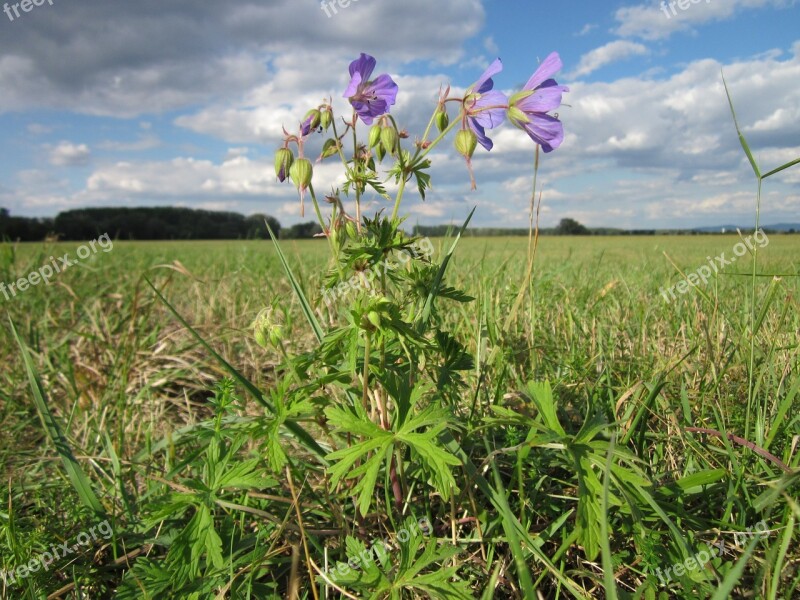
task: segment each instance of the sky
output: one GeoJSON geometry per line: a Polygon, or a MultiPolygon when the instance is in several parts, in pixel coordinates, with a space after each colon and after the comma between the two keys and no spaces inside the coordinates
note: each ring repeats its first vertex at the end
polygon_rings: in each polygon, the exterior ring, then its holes
{"type": "MultiPolygon", "coordinates": [[[[400,87],[392,113],[413,139],[422,135],[443,85],[463,93],[496,57],[504,62],[494,86],[510,95],[521,88],[545,57],[557,50],[565,66],[555,79],[570,89],[558,114],[564,125],[565,141],[556,151],[541,156],[538,184],[542,192],[540,223],[545,228],[568,216],[592,227],[663,228],[753,224],[757,184],[738,141],[723,87],[723,73],[734,101],[739,123],[763,172],[800,157],[800,8],[798,0],[683,0],[670,4],[650,1],[430,0],[331,0],[327,8],[317,0],[41,0],[16,9],[14,0],[0,18],[0,205],[16,216],[51,216],[68,209],[101,206],[177,206],[275,215],[286,226],[302,221],[296,189],[275,179],[273,155],[282,142],[284,126],[294,133],[307,110],[330,97],[338,115],[350,114],[342,94],[349,81],[348,66],[362,51],[377,57],[377,73],[389,73],[400,87]]],[[[475,227],[526,227],[529,219],[534,142],[508,122],[490,132],[495,145],[490,153],[479,147],[472,159],[478,188],[471,191],[467,168],[449,140],[431,152],[433,188],[424,201],[407,193],[402,210],[414,224],[461,223],[475,205],[475,227]]],[[[800,223],[800,165],[767,179],[762,192],[761,223],[800,223]]],[[[314,188],[325,191],[342,184],[342,164],[330,159],[315,165],[314,188]]],[[[370,214],[392,206],[380,197],[368,195],[363,206],[370,214]]],[[[320,134],[310,143],[309,154],[325,140],[320,134]]]]}

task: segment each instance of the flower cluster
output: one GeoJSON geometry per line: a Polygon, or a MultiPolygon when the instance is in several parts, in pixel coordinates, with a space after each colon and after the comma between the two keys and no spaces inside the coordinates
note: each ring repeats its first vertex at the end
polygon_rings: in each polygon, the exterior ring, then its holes
{"type": "MultiPolygon", "coordinates": [[[[420,169],[428,166],[423,161],[428,152],[460,123],[460,129],[455,136],[455,148],[466,159],[473,190],[476,186],[470,162],[479,143],[487,152],[492,150],[493,142],[486,133],[501,125],[507,118],[515,126],[523,130],[546,154],[557,149],[564,140],[563,126],[557,115],[550,114],[561,106],[563,93],[570,91],[567,86],[559,85],[552,77],[564,66],[558,54],[554,51],[541,64],[522,89],[508,98],[502,91],[494,89],[494,78],[503,68],[499,58],[494,61],[474,84],[462,96],[450,97],[450,87],[440,96],[432,121],[441,134],[433,141],[427,140],[428,130],[422,140],[417,140],[417,153],[412,157],[403,155],[399,139],[409,137],[405,131],[399,131],[389,112],[396,101],[399,88],[391,76],[385,73],[371,79],[377,63],[376,58],[364,53],[349,65],[350,82],[343,94],[353,109],[351,120],[344,122],[348,130],[355,130],[358,120],[371,127],[368,145],[357,147],[351,160],[342,153],[342,141],[347,131],[338,136],[330,101],[310,111],[300,125],[299,135],[286,134],[285,142],[275,157],[275,174],[281,182],[290,177],[300,193],[302,215],[304,194],[311,186],[313,167],[303,156],[303,140],[315,131],[326,131],[333,124],[334,138],[326,140],[320,160],[339,153],[348,173],[348,181],[357,191],[356,204],[367,183],[380,192],[382,186],[374,184],[365,172],[374,171],[373,149],[381,162],[387,154],[398,159],[398,165],[392,170],[397,179],[419,178],[420,169]],[[449,102],[457,103],[460,107],[458,120],[451,123],[446,109],[449,102]],[[296,161],[289,143],[297,144],[299,157],[296,161]]],[[[425,184],[420,184],[420,190],[424,197],[425,184]]],[[[360,214],[355,222],[360,226],[360,214]]]]}

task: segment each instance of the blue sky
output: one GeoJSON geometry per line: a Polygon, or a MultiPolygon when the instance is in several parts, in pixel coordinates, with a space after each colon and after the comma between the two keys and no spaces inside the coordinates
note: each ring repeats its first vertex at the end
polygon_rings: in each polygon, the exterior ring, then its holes
{"type": "MultiPolygon", "coordinates": [[[[11,19],[0,12],[0,206],[17,215],[51,216],[62,210],[88,206],[174,205],[272,214],[286,225],[302,220],[294,188],[275,182],[271,156],[281,142],[281,125],[294,128],[308,109],[330,94],[338,111],[348,109],[340,95],[348,81],[347,64],[363,50],[377,56],[379,72],[389,71],[401,87],[394,114],[413,136],[423,131],[441,83],[463,91],[499,55],[505,65],[495,84],[508,94],[519,88],[551,50],[560,52],[565,67],[556,79],[571,88],[559,113],[567,133],[563,146],[541,160],[543,227],[569,216],[589,225],[637,228],[751,224],[755,198],[752,173],[737,143],[719,73],[724,70],[743,129],[765,170],[800,156],[800,9],[796,0],[683,0],[671,9],[659,2],[532,2],[528,0],[428,0],[357,0],[328,17],[317,0],[230,1],[54,0],[11,19]]],[[[490,133],[496,144],[491,154],[479,149],[473,160],[479,189],[471,192],[466,167],[448,144],[433,152],[433,189],[425,203],[407,195],[412,220],[428,224],[461,221],[475,204],[477,225],[518,227],[527,224],[533,142],[508,123],[490,133]]],[[[763,194],[762,223],[800,222],[800,167],[769,179],[763,194]]],[[[323,191],[341,182],[335,162],[315,168],[315,188],[323,191]]],[[[366,210],[379,210],[386,201],[368,197],[366,210]]]]}

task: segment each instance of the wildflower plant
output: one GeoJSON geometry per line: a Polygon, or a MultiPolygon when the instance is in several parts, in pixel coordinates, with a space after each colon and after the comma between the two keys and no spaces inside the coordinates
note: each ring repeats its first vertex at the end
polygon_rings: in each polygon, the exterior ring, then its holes
{"type": "MultiPolygon", "coordinates": [[[[405,233],[400,209],[408,188],[413,185],[424,200],[432,178],[431,152],[452,136],[456,150],[465,158],[474,189],[471,161],[478,145],[490,152],[494,146],[486,131],[496,129],[508,117],[547,152],[557,149],[564,137],[559,118],[546,114],[557,109],[566,86],[558,86],[551,77],[562,63],[554,52],[533,75],[525,89],[509,98],[494,87],[503,63],[498,59],[462,94],[453,94],[449,86],[441,93],[424,133],[412,140],[390,112],[401,90],[387,73],[372,77],[378,61],[364,53],[349,65],[350,82],[343,93],[352,110],[345,116],[337,115],[331,101],[309,110],[296,135],[288,132],[275,158],[276,175],[281,182],[291,178],[300,195],[301,215],[307,193],[331,252],[331,267],[324,281],[330,291],[353,280],[365,279],[344,302],[313,308],[285,261],[286,271],[320,345],[314,350],[293,358],[285,354],[285,381],[277,387],[306,406],[316,407],[309,416],[318,422],[321,430],[313,435],[330,450],[321,458],[330,496],[354,499],[355,513],[350,517],[363,522],[377,506],[398,516],[420,509],[435,514],[438,506],[460,492],[454,472],[461,467],[472,472],[486,494],[494,493],[455,441],[461,434],[465,383],[461,373],[475,368],[471,354],[448,329],[436,306],[442,303],[467,303],[473,298],[446,283],[446,268],[455,245],[441,260],[412,251],[419,239],[405,233]],[[321,132],[327,136],[317,161],[340,161],[345,183],[320,202],[314,187],[313,167],[303,153],[308,138],[321,132]],[[361,214],[366,194],[375,194],[393,207],[389,215],[382,210],[372,218],[361,214]],[[375,282],[366,280],[378,264],[401,264],[400,268],[380,269],[375,282]],[[360,139],[359,120],[368,127],[366,139],[360,139]],[[386,187],[391,180],[396,188],[392,197],[386,187]],[[324,331],[321,321],[333,324],[324,331]]],[[[462,597],[464,588],[448,582],[454,573],[443,570],[440,581],[432,579],[432,597],[462,597]]],[[[256,324],[255,336],[262,345],[267,337],[263,315],[256,324]]],[[[377,581],[406,581],[404,574],[385,571],[377,581]]],[[[280,401],[282,407],[292,407],[292,398],[280,401]]],[[[398,569],[389,562],[374,568],[398,569]]]]}

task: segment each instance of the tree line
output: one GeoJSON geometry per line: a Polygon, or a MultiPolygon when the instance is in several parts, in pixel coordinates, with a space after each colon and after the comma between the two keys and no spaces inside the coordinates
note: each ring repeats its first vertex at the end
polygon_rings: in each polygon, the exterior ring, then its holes
{"type": "MultiPolygon", "coordinates": [[[[262,214],[246,216],[233,212],[223,212],[171,207],[116,207],[112,208],[88,208],[71,210],[60,213],[54,218],[12,217],[7,209],[0,208],[0,241],[38,241],[55,238],[66,241],[79,241],[93,239],[107,233],[112,239],[131,240],[212,240],[235,239],[269,239],[265,220],[280,239],[309,239],[320,236],[322,230],[317,222],[311,221],[283,228],[277,218],[262,214]]],[[[705,235],[716,232],[705,230],[627,230],[612,228],[588,228],[574,219],[564,217],[556,227],[539,229],[539,235],[647,235],[668,234],[705,235]]],[[[529,228],[468,228],[464,235],[478,237],[507,236],[529,236],[529,228]]],[[[428,237],[442,237],[454,234],[458,228],[452,225],[416,226],[412,230],[413,235],[428,237]]],[[[788,229],[780,232],[794,233],[796,229],[788,229]]],[[[768,234],[774,231],[765,229],[768,234]]]]}
{"type": "Polygon", "coordinates": [[[269,224],[275,234],[284,239],[311,238],[322,230],[314,222],[297,224],[284,229],[277,219],[269,215],[257,214],[246,216],[233,212],[222,212],[173,207],[115,207],[111,208],[88,208],[63,211],[53,218],[33,218],[12,216],[6,208],[0,208],[0,240],[21,241],[38,241],[55,238],[66,241],[81,241],[107,234],[113,239],[130,240],[211,240],[234,239],[270,239],[265,222],[269,224]]]}

